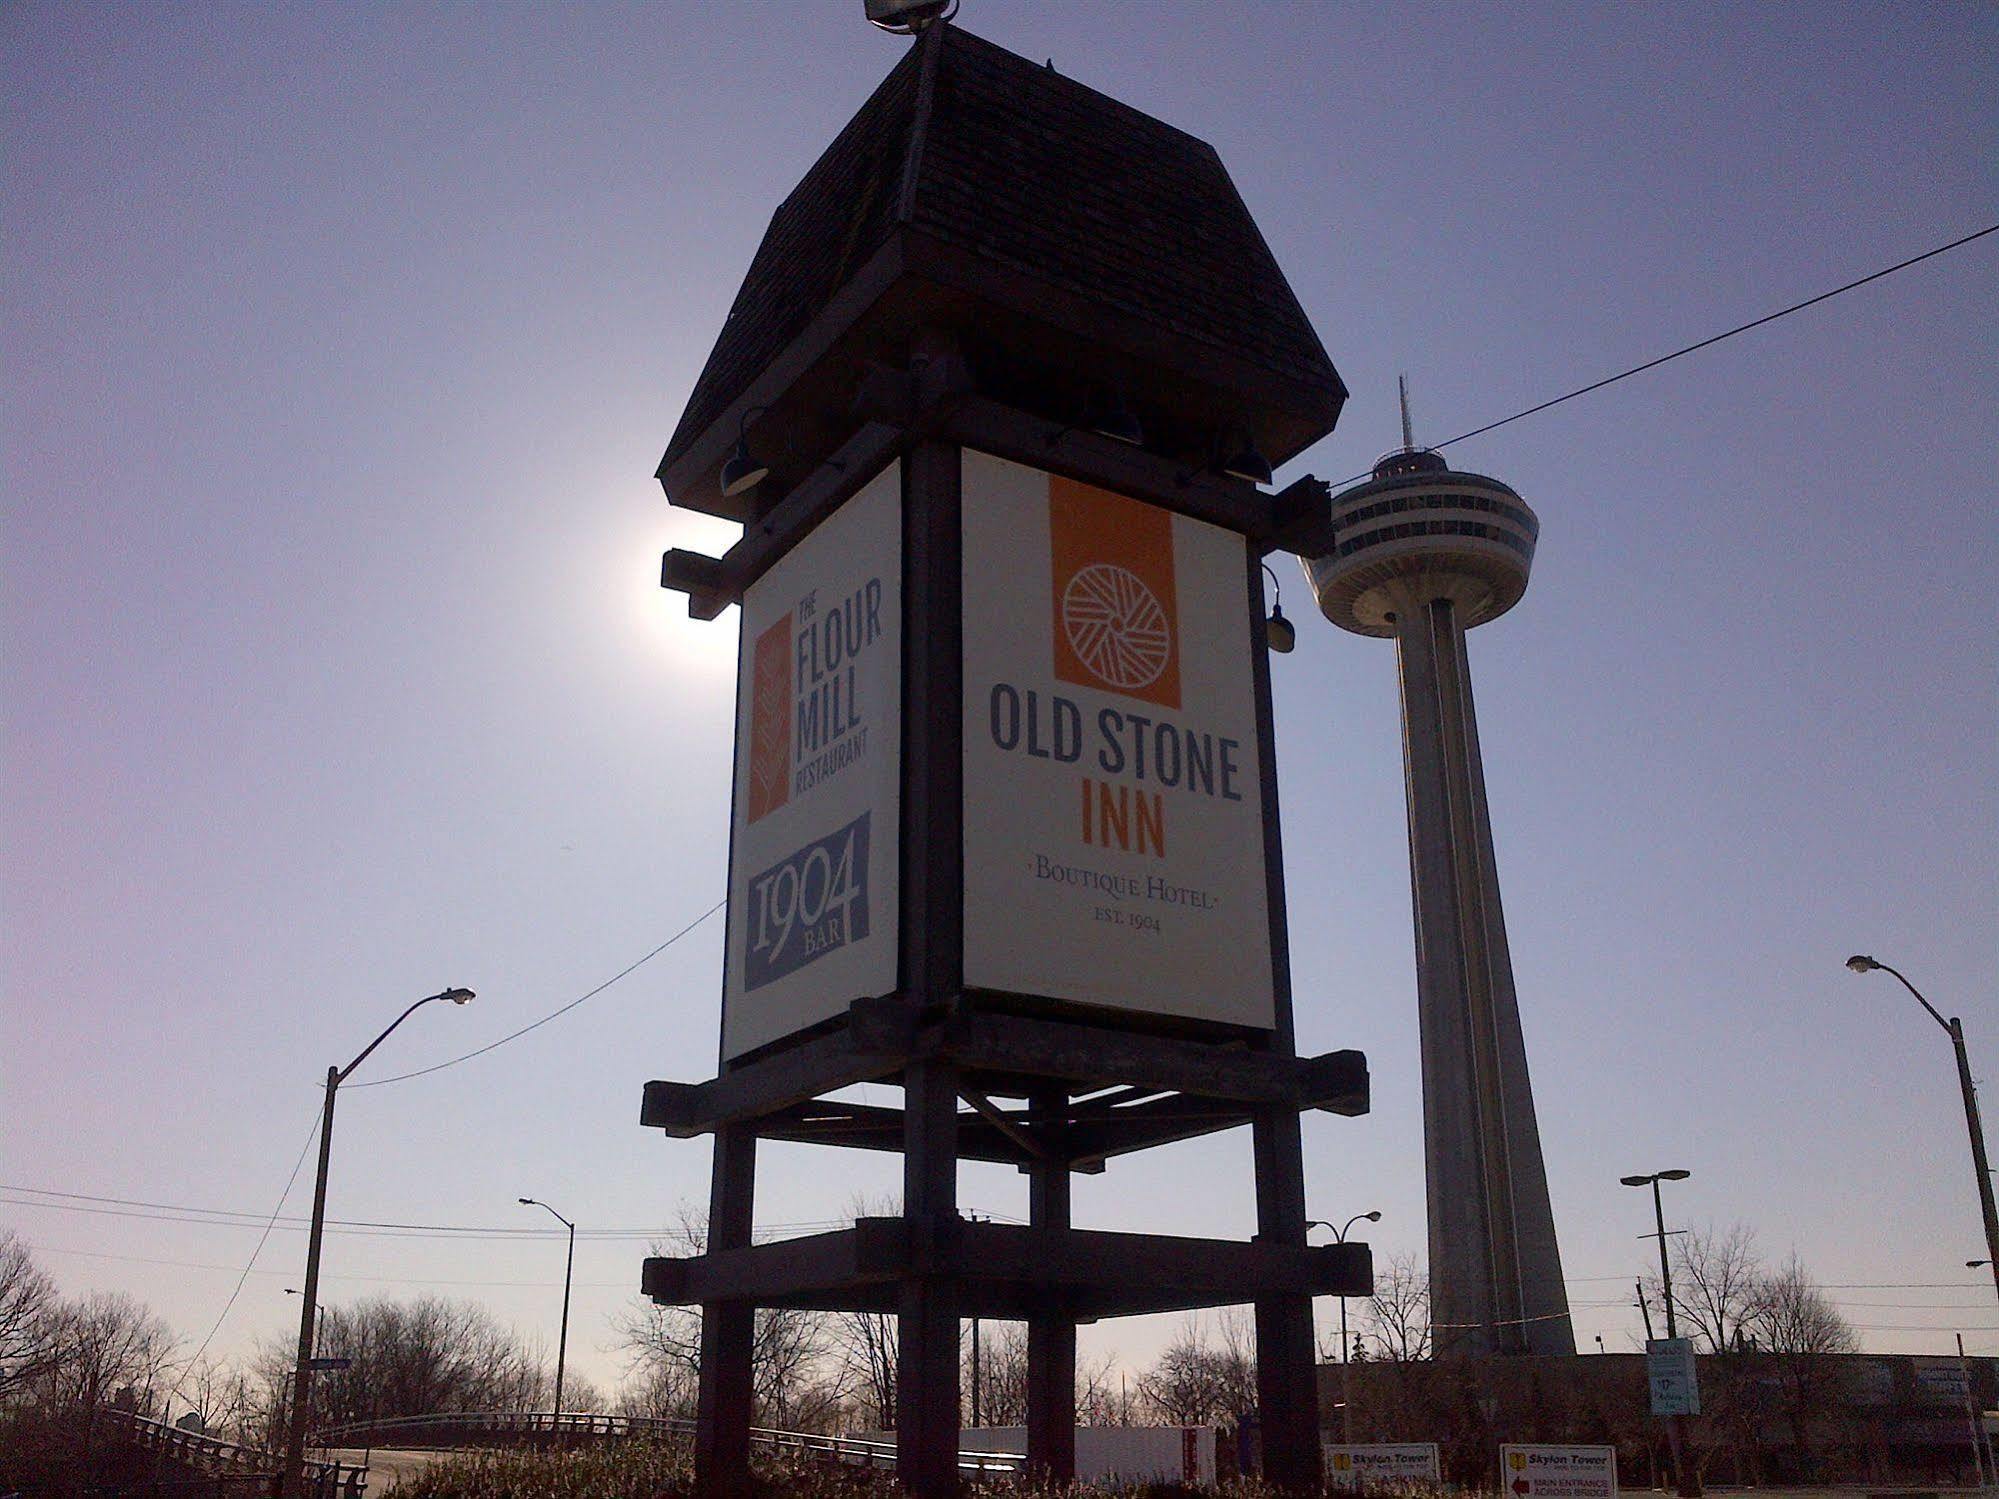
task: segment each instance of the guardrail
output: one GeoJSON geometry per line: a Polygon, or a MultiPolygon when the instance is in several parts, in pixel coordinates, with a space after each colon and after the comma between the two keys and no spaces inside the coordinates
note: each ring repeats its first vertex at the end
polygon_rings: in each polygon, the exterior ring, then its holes
{"type": "MultiPolygon", "coordinates": [[[[695,1426],[693,1420],[575,1412],[478,1412],[430,1414],[347,1423],[322,1429],[313,1436],[314,1445],[342,1447],[472,1447],[496,1445],[564,1445],[572,1443],[627,1440],[638,1437],[691,1436],[695,1426]]],[[[767,1451],[822,1458],[857,1466],[892,1469],[896,1463],[895,1443],[752,1427],[751,1443],[767,1451]]],[[[959,1454],[960,1472],[983,1475],[1020,1472],[1025,1460],[1019,1454],[969,1451],[959,1454]]]]}
{"type": "MultiPolygon", "coordinates": [[[[144,1447],[170,1455],[198,1473],[244,1482],[263,1481],[275,1486],[283,1465],[278,1455],[175,1426],[127,1411],[107,1410],[101,1413],[120,1424],[144,1447]]],[[[309,1493],[316,1499],[361,1499],[367,1487],[367,1467],[334,1460],[307,1460],[303,1469],[309,1493]]]]}

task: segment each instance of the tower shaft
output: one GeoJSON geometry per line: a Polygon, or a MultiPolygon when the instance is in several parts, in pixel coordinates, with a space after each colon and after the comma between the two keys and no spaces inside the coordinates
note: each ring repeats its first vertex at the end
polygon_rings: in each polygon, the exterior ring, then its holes
{"type": "Polygon", "coordinates": [[[1551,1209],[1504,926],[1460,610],[1453,597],[1430,595],[1404,582],[1406,605],[1394,614],[1400,668],[1424,1102],[1432,1330],[1437,1354],[1574,1353],[1574,1341],[1551,1209]]]}

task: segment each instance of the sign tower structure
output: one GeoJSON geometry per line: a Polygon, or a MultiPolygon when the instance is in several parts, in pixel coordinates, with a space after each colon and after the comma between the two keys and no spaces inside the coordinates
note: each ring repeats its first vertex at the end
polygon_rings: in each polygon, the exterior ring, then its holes
{"type": "Polygon", "coordinates": [[[671,502],[743,523],[743,537],[720,558],[670,551],[661,576],[703,620],[742,606],[721,1055],[714,1079],[646,1085],[643,1124],[715,1141],[706,1252],[645,1262],[642,1289],[657,1302],[703,1309],[696,1471],[704,1495],[735,1495],[746,1486],[755,1309],[782,1306],[894,1314],[899,1322],[896,1434],[901,1481],[923,1496],[958,1488],[960,1318],[1020,1319],[1029,1328],[1028,1464],[1053,1479],[1073,1475],[1076,1325],[1098,1318],[1253,1302],[1266,1474],[1282,1488],[1313,1488],[1321,1476],[1311,1297],[1369,1292],[1367,1245],[1307,1245],[1299,1113],[1367,1111],[1367,1064],[1354,1050],[1300,1058],[1293,1039],[1261,558],[1325,546],[1329,490],[1310,477],[1269,494],[1270,469],[1331,430],[1347,393],[1213,150],[1193,137],[941,21],[925,30],[775,213],[659,468],[671,502]],[[1079,1230],[1070,1223],[1071,1178],[1127,1153],[1240,1125],[1252,1131],[1258,1232],[1248,1241],[1079,1230]],[[902,1154],[902,1213],[786,1242],[754,1241],[755,1150],[764,1138],[902,1154]],[[1013,1163],[1029,1177],[1030,1223],[967,1222],[956,1206],[960,1159],[1013,1163]],[[901,1087],[899,1108],[851,1097],[862,1081],[901,1087]]]}
{"type": "Polygon", "coordinates": [[[1506,612],[1525,593],[1539,520],[1517,493],[1495,478],[1452,470],[1440,454],[1413,445],[1405,385],[1402,389],[1403,448],[1376,463],[1371,478],[1333,498],[1330,544],[1305,565],[1323,614],[1342,629],[1397,641],[1415,928],[1424,1109],[1432,1340],[1438,1355],[1574,1354],[1574,1338],[1552,1214],[1501,905],[1466,650],[1466,630],[1506,612]]]}

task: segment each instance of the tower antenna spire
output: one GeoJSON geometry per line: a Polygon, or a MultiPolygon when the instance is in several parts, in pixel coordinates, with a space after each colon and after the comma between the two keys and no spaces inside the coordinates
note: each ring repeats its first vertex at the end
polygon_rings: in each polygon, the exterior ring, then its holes
{"type": "Polygon", "coordinates": [[[1398,385],[1403,446],[1405,450],[1413,450],[1414,446],[1407,380],[1406,374],[1399,374],[1398,385]]]}

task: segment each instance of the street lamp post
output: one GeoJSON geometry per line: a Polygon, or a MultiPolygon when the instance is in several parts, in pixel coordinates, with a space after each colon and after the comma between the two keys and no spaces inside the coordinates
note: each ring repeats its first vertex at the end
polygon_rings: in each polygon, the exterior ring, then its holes
{"type": "Polygon", "coordinates": [[[318,1163],[304,1283],[301,1292],[301,1322],[295,1362],[292,1410],[282,1471],[282,1493],[286,1499],[304,1499],[303,1470],[318,1282],[330,1153],[330,1138],[338,1086],[405,1020],[421,1006],[439,999],[462,1005],[476,996],[467,988],[450,988],[413,1003],[344,1068],[329,1067],[326,1077],[318,1163]]]}
{"type": "MultiPolygon", "coordinates": [[[[1350,1361],[1347,1316],[1347,1297],[1343,1294],[1339,1297],[1340,1311],[1340,1362],[1342,1366],[1342,1407],[1344,1440],[1350,1445],[1352,1440],[1350,1387],[1350,1377],[1346,1367],[1350,1361]]],[[[1306,1227],[1323,1227],[1333,1232],[1337,1243],[1345,1243],[1347,1234],[1358,1221],[1379,1222],[1382,1216],[1379,1209],[1355,1215],[1339,1228],[1326,1220],[1308,1220],[1306,1227]]]]}
{"type": "Polygon", "coordinates": [[[558,1350],[558,1362],[555,1381],[554,1412],[559,1419],[561,1413],[566,1359],[566,1341],[572,1279],[575,1224],[544,1202],[528,1197],[520,1197],[518,1202],[523,1205],[541,1206],[568,1229],[568,1244],[558,1350]]]}
{"type": "MultiPolygon", "coordinates": [[[[1646,1175],[1622,1176],[1621,1184],[1631,1187],[1651,1186],[1655,1209],[1656,1236],[1658,1240],[1667,1339],[1676,1339],[1678,1335],[1660,1187],[1661,1180],[1681,1181],[1689,1178],[1691,1173],[1683,1169],[1673,1169],[1646,1175]]],[[[1697,1499],[1703,1492],[1699,1478],[1686,1459],[1685,1418],[1682,1414],[1669,1417],[1668,1435],[1677,1481],[1677,1492],[1685,1499],[1697,1499]]]]}
{"type": "Polygon", "coordinates": [[[1901,972],[1867,955],[1855,955],[1846,960],[1846,966],[1855,973],[1863,974],[1876,969],[1892,974],[1951,1038],[1961,1089],[1988,1252],[1988,1261],[1993,1273],[1995,1290],[1999,1290],[1999,1213],[1996,1209],[1985,1141],[1960,1018],[1945,1018],[1901,972]]]}
{"type": "MultiPolygon", "coordinates": [[[[316,1317],[319,1321],[323,1321],[326,1309],[323,1304],[314,1303],[316,1317]]],[[[297,1296],[304,1294],[296,1288],[288,1287],[284,1289],[284,1294],[297,1296]]],[[[314,1330],[314,1350],[316,1354],[316,1343],[318,1322],[316,1320],[314,1330]]]]}

